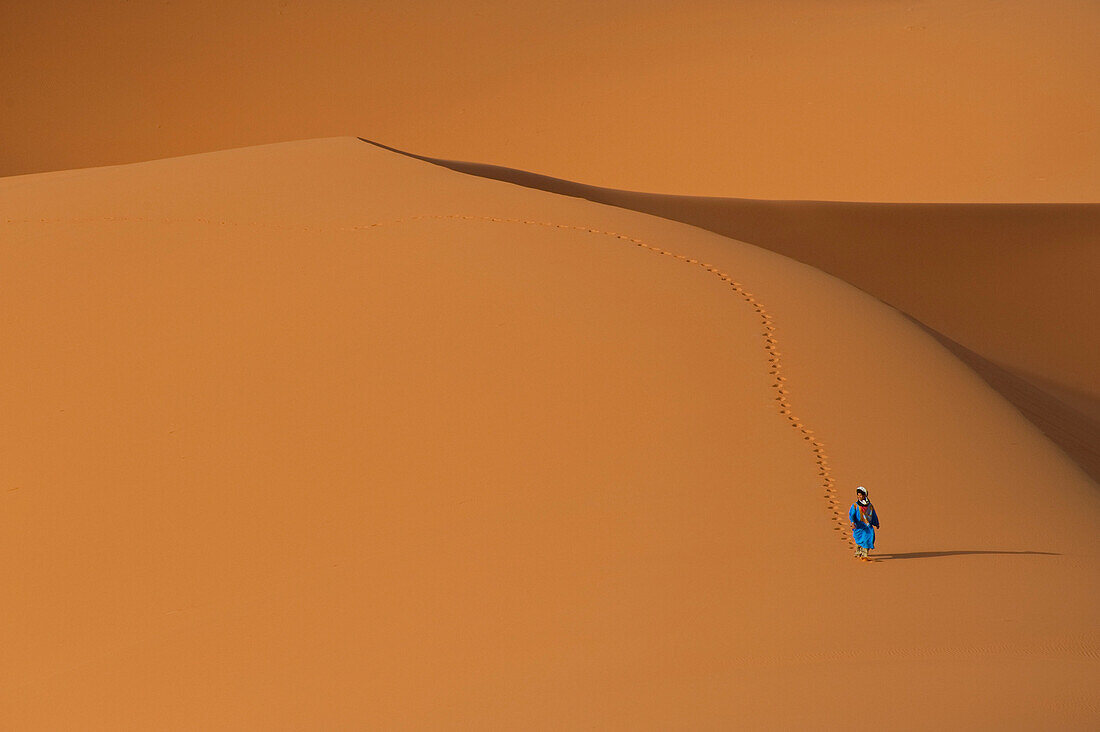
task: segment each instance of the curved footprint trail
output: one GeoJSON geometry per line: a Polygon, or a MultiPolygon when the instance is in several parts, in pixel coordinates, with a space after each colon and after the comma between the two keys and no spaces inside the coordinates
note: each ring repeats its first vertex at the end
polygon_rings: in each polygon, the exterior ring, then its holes
{"type": "Polygon", "coordinates": [[[6,224],[35,223],[83,223],[104,222],[169,223],[200,223],[224,226],[317,232],[332,231],[361,231],[415,221],[437,220],[448,221],[469,221],[526,225],[578,231],[605,236],[702,269],[719,279],[730,288],[730,292],[750,305],[759,317],[763,344],[769,366],[768,374],[774,378],[769,387],[775,392],[776,407],[779,413],[810,447],[817,465],[823,497],[833,524],[842,541],[852,548],[855,544],[847,531],[846,518],[841,512],[841,506],[824,446],[793,412],[776,335],[776,327],[772,316],[760,301],[739,282],[712,265],[647,243],[641,239],[615,232],[576,225],[551,223],[527,219],[451,214],[413,216],[353,226],[319,227],[234,222],[223,219],[196,218],[184,219],[133,217],[110,217],[74,219],[5,219],[6,224]]]}

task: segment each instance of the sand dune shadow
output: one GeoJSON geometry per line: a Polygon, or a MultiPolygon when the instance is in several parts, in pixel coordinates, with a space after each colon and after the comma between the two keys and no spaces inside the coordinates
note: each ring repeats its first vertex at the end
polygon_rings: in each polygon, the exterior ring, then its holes
{"type": "Polygon", "coordinates": [[[1060,553],[1040,551],[1007,551],[985,550],[957,550],[955,551],[934,551],[918,552],[886,553],[878,554],[876,558],[881,560],[926,558],[965,555],[1030,555],[1061,556],[1060,553]]]}

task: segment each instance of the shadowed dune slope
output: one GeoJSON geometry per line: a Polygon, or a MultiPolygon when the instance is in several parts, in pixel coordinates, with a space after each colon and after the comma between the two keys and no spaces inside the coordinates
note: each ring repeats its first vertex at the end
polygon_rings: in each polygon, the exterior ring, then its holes
{"type": "Polygon", "coordinates": [[[1042,434],[938,342],[898,312],[835,277],[760,248],[660,217],[465,175],[343,137],[265,146],[132,165],[0,179],[0,451],[0,587],[0,725],[7,729],[599,728],[618,729],[925,729],[933,727],[1095,729],[1097,722],[1100,500],[1093,483],[1042,434]],[[856,563],[840,529],[855,484],[869,485],[882,519],[878,563],[856,563]],[[853,690],[874,695],[873,718],[853,717],[853,690]]]}
{"type": "Polygon", "coordinates": [[[1094,336],[1100,324],[1100,289],[1094,285],[1100,269],[1100,204],[884,204],[711,198],[641,193],[596,187],[499,166],[423,157],[364,140],[387,149],[466,173],[631,209],[686,223],[760,246],[812,265],[849,282],[915,318],[1004,395],[1095,478],[1100,479],[1100,339],[1094,336]]]}

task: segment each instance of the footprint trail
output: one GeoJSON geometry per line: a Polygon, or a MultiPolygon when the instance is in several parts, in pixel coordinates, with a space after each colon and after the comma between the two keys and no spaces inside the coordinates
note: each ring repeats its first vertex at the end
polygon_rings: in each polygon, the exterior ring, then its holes
{"type": "Polygon", "coordinates": [[[616,232],[583,226],[504,217],[451,214],[421,215],[351,226],[319,227],[284,225],[255,222],[235,222],[218,218],[200,218],[184,219],[122,216],[75,219],[40,218],[4,219],[5,224],[44,224],[109,222],[174,224],[181,223],[199,223],[220,226],[315,232],[337,231],[354,232],[418,221],[465,221],[537,226],[578,231],[610,238],[701,269],[724,283],[732,295],[749,305],[758,316],[761,341],[766,357],[777,412],[807,444],[818,469],[821,494],[830,520],[841,541],[854,549],[854,543],[847,529],[847,517],[843,514],[835,480],[824,445],[795,413],[783,369],[782,355],[778,348],[777,329],[773,317],[761,301],[730,275],[709,263],[667,250],[638,238],[616,232]]]}

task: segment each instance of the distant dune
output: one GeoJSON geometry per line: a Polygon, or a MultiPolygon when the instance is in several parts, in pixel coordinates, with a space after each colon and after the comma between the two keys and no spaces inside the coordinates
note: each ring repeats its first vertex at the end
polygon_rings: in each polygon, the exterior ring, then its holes
{"type": "Polygon", "coordinates": [[[1100,339],[1095,336],[1100,305],[1096,276],[1100,269],[1100,204],[963,205],[959,204],[888,204],[707,198],[653,194],[602,188],[491,165],[404,154],[466,173],[653,214],[703,228],[778,252],[840,277],[914,317],[1026,414],[1093,476],[1100,481],[1100,339]]]}
{"type": "Polygon", "coordinates": [[[833,276],[756,246],[657,216],[455,172],[344,137],[271,145],[122,166],[0,179],[0,309],[2,320],[0,568],[0,713],[5,729],[930,729],[1095,729],[1100,720],[1100,596],[1100,494],[1080,468],[934,338],[896,310],[833,276]],[[855,484],[868,485],[883,522],[875,563],[855,562],[843,527],[855,484]]]}
{"type": "Polygon", "coordinates": [[[0,176],[132,162],[282,141],[359,133],[420,154],[486,162],[624,190],[763,199],[932,202],[1100,202],[1100,54],[1100,4],[1093,0],[694,0],[554,0],[311,0],[302,4],[279,0],[37,0],[0,3],[0,176]]]}

